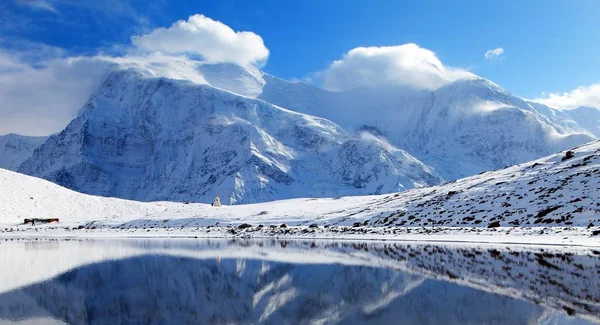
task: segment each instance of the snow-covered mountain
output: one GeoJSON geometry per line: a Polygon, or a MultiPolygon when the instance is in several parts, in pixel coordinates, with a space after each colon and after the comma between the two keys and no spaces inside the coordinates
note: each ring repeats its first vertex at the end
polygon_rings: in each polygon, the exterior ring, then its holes
{"type": "Polygon", "coordinates": [[[344,195],[378,194],[437,184],[442,181],[435,171],[409,154],[367,131],[357,134],[348,132],[331,121],[277,107],[261,100],[245,97],[207,85],[200,85],[178,80],[148,77],[134,70],[117,70],[112,73],[102,86],[85,105],[80,115],[59,134],[52,136],[19,168],[20,172],[41,177],[84,193],[146,201],[163,200],[209,202],[218,194],[228,203],[247,203],[297,197],[332,197],[344,195]]]}
{"type": "Polygon", "coordinates": [[[11,170],[16,170],[20,164],[32,156],[33,151],[42,144],[43,144],[47,137],[38,137],[26,136],[15,134],[7,134],[5,135],[0,135],[0,168],[3,168],[11,170]]]}
{"type": "Polygon", "coordinates": [[[61,133],[53,137],[19,168],[21,172],[45,178],[84,193],[141,200],[209,201],[219,193],[227,203],[247,203],[297,197],[328,197],[385,193],[439,183],[442,179],[451,180],[532,160],[587,142],[600,136],[600,109],[582,108],[568,111],[558,110],[514,96],[488,80],[477,78],[459,80],[433,91],[416,90],[404,87],[361,88],[343,92],[332,92],[302,83],[281,80],[257,69],[228,64],[201,64],[189,83],[184,76],[158,78],[162,74],[142,68],[114,71],[82,110],[81,114],[61,133]]]}
{"type": "Polygon", "coordinates": [[[351,132],[369,130],[396,146],[404,149],[435,168],[445,179],[451,180],[539,158],[600,137],[600,109],[583,107],[572,110],[557,110],[538,103],[527,101],[513,95],[492,82],[482,78],[461,79],[433,91],[416,90],[406,87],[391,86],[387,88],[360,88],[342,92],[332,92],[303,83],[286,81],[250,68],[244,68],[228,64],[204,66],[206,71],[219,70],[223,73],[204,76],[210,84],[245,96],[256,97],[287,109],[328,119],[351,132]]]}
{"type": "MultiPolygon", "coordinates": [[[[585,118],[573,119],[571,114],[545,107],[542,114],[539,110],[542,104],[536,104],[537,110],[529,103],[509,93],[490,81],[480,78],[458,80],[434,91],[417,91],[407,88],[394,87],[387,89],[362,88],[344,92],[331,92],[300,83],[293,83],[265,75],[266,83],[259,97],[272,103],[292,110],[326,118],[350,130],[370,130],[385,138],[390,143],[406,150],[422,161],[433,166],[447,181],[539,158],[557,151],[590,141],[598,136],[599,123],[585,118]],[[556,114],[555,119],[547,118],[551,114],[556,114]]],[[[594,109],[591,114],[598,116],[600,111],[594,109]]]]}

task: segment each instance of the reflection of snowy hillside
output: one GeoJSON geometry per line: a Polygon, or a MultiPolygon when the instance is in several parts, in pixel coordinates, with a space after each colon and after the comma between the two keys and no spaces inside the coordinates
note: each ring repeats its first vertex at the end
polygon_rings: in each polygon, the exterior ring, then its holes
{"type": "MultiPolygon", "coordinates": [[[[217,240],[201,241],[126,240],[122,241],[107,241],[61,242],[62,250],[46,250],[47,258],[57,257],[65,251],[73,252],[80,244],[94,255],[105,256],[94,263],[79,265],[51,278],[34,282],[20,288],[0,293],[0,319],[19,320],[46,317],[67,321],[72,324],[146,322],[161,324],[167,322],[229,324],[477,324],[561,324],[573,321],[566,313],[599,321],[600,291],[593,284],[599,281],[598,253],[587,249],[525,248],[494,246],[484,247],[362,242],[217,240]],[[134,255],[113,260],[110,252],[116,247],[130,251],[134,255]],[[336,263],[320,261],[319,256],[336,263]]],[[[13,242],[9,248],[16,254],[22,254],[27,242],[13,242]]],[[[28,259],[15,259],[15,267],[24,266],[28,259]]]]}
{"type": "MultiPolygon", "coordinates": [[[[71,324],[176,323],[231,324],[384,324],[405,320],[404,324],[477,324],[493,318],[499,324],[524,324],[541,316],[542,309],[532,304],[440,281],[422,280],[420,277],[390,270],[361,267],[346,267],[338,265],[297,265],[245,260],[199,260],[160,256],[144,256],[130,259],[104,262],[83,267],[66,273],[54,279],[5,294],[0,300],[11,301],[11,296],[25,294],[33,297],[40,308],[35,309],[40,315],[31,315],[24,311],[20,318],[44,315],[43,311],[71,324]],[[471,313],[476,303],[480,313],[471,313]]],[[[0,318],[12,318],[8,311],[3,311],[0,318]]],[[[9,302],[11,309],[19,308],[9,302]]]]}

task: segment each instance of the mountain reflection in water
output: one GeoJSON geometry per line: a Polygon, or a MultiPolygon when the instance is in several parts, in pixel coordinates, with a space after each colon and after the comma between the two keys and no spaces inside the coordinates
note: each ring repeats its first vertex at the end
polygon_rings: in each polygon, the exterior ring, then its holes
{"type": "Polygon", "coordinates": [[[40,241],[10,240],[0,241],[0,323],[81,324],[587,324],[600,322],[600,252],[586,248],[487,246],[341,241],[211,240],[135,240],[40,241]]]}

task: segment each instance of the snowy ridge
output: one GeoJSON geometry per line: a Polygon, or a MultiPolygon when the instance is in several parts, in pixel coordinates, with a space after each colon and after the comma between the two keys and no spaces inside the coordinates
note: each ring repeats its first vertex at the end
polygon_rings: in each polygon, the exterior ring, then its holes
{"type": "Polygon", "coordinates": [[[528,102],[534,110],[548,119],[548,123],[555,125],[562,133],[573,132],[587,133],[597,138],[600,138],[600,109],[592,107],[580,107],[568,110],[561,110],[553,109],[542,104],[532,102],[528,102]]]}
{"type": "Polygon", "coordinates": [[[16,170],[22,162],[30,158],[34,150],[45,142],[48,137],[35,137],[12,134],[7,134],[5,135],[0,135],[0,168],[3,168],[11,170],[16,170]]]}
{"type": "Polygon", "coordinates": [[[435,171],[404,151],[372,135],[352,135],[331,121],[290,111],[259,100],[244,97],[205,85],[198,85],[181,81],[147,77],[134,70],[114,71],[101,88],[83,108],[80,116],[70,123],[64,131],[52,137],[19,167],[20,172],[45,178],[64,186],[84,193],[145,201],[168,200],[172,201],[211,202],[218,193],[227,204],[258,202],[297,197],[333,197],[345,195],[378,194],[437,184],[442,181],[435,171]]]}
{"type": "Polygon", "coordinates": [[[244,96],[252,98],[257,98],[262,92],[265,84],[264,73],[257,68],[249,67],[244,67],[232,64],[203,64],[198,67],[198,70],[204,77],[211,86],[223,89],[244,96]]]}
{"type": "Polygon", "coordinates": [[[344,92],[331,92],[300,83],[293,83],[265,75],[266,84],[259,98],[292,110],[326,118],[350,130],[368,129],[381,135],[390,143],[406,150],[427,164],[433,166],[447,181],[531,160],[590,141],[598,136],[597,131],[597,124],[584,122],[585,118],[575,120],[559,111],[537,104],[537,110],[529,103],[509,93],[490,81],[480,78],[459,80],[433,91],[417,91],[407,88],[392,87],[387,89],[362,88],[344,92]],[[555,113],[556,118],[546,117],[555,113]]]}

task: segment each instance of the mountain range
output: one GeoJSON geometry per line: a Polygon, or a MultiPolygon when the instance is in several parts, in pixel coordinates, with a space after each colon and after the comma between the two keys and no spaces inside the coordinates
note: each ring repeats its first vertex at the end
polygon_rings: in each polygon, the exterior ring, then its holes
{"type": "Polygon", "coordinates": [[[5,149],[1,153],[11,164],[3,163],[5,168],[50,180],[58,184],[83,193],[146,201],[164,200],[206,202],[218,195],[228,204],[259,202],[298,197],[330,197],[387,193],[433,185],[535,159],[600,138],[600,110],[586,107],[570,110],[558,110],[514,96],[492,82],[481,78],[462,79],[432,91],[400,87],[360,88],[342,92],[332,92],[303,83],[286,81],[264,73],[257,69],[228,64],[203,64],[196,69],[202,77],[190,81],[172,74],[168,78],[142,67],[114,70],[85,104],[76,118],[61,132],[51,136],[31,154],[31,144],[16,154],[5,149]]]}

